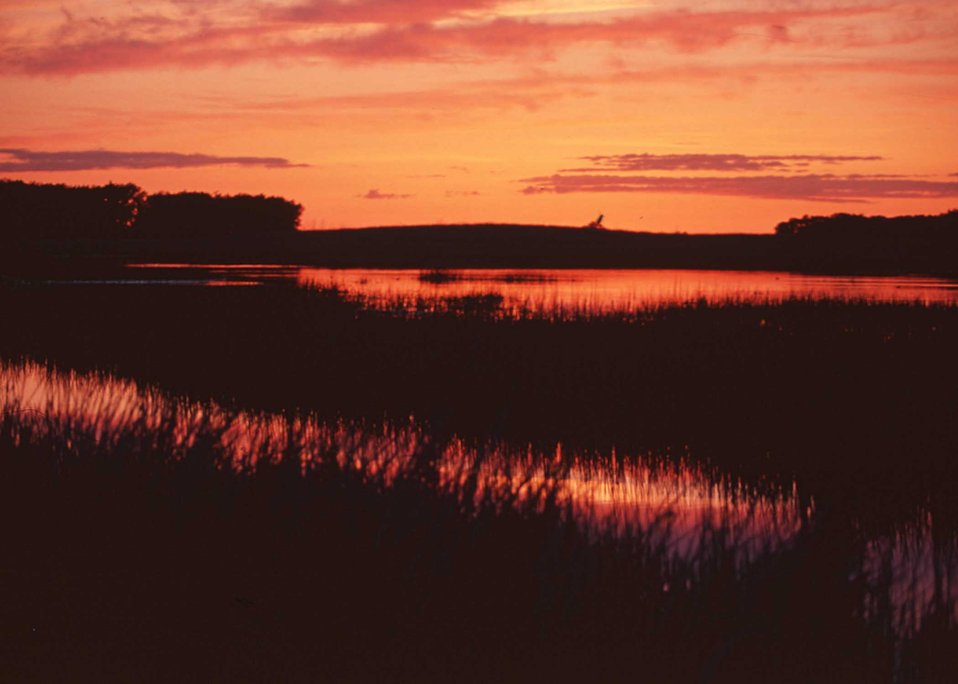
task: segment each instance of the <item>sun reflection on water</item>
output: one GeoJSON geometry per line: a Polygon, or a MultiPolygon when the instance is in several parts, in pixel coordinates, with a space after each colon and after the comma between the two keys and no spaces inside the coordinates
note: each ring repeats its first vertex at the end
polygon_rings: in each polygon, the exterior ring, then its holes
{"type": "Polygon", "coordinates": [[[302,269],[298,273],[299,285],[331,289],[373,308],[401,308],[410,312],[427,311],[450,305],[494,306],[501,315],[511,317],[527,315],[565,317],[573,315],[602,315],[700,303],[715,305],[731,303],[770,304],[795,299],[942,304],[958,305],[958,285],[948,280],[923,277],[858,277],[810,275],[782,272],[667,270],[561,269],[535,270],[471,269],[451,271],[302,269]]]}
{"type": "Polygon", "coordinates": [[[617,314],[693,304],[776,304],[792,299],[854,301],[874,303],[918,303],[926,305],[958,305],[958,283],[952,280],[919,276],[837,276],[765,271],[720,271],[677,269],[473,269],[449,270],[386,269],[321,269],[289,265],[221,264],[134,264],[129,267],[136,279],[115,282],[140,283],[247,284],[294,283],[300,286],[327,290],[368,307],[416,314],[448,310],[474,310],[508,318],[526,316],[557,318],[617,314]]]}

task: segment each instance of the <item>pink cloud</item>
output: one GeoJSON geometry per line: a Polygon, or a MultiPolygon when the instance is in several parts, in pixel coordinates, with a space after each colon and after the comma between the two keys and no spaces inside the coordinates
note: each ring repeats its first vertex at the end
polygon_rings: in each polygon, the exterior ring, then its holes
{"type": "Polygon", "coordinates": [[[411,198],[413,196],[409,194],[384,193],[376,189],[370,189],[368,192],[362,195],[358,195],[356,196],[362,199],[373,200],[390,200],[411,198]]]}
{"type": "Polygon", "coordinates": [[[347,3],[324,0],[306,0],[300,4],[266,11],[266,16],[283,20],[319,24],[379,23],[394,24],[420,23],[457,16],[466,10],[488,9],[498,4],[501,0],[357,0],[347,3]]]}
{"type": "Polygon", "coordinates": [[[680,52],[701,52],[718,48],[759,29],[772,42],[796,40],[781,30],[798,21],[858,16],[877,11],[873,6],[814,8],[786,11],[651,11],[610,20],[585,20],[575,23],[509,18],[438,25],[429,21],[492,4],[484,0],[458,0],[448,3],[437,0],[368,0],[350,5],[312,2],[291,8],[261,10],[236,23],[211,23],[192,13],[174,22],[165,17],[139,17],[101,22],[69,18],[58,32],[39,45],[9,45],[0,52],[0,71],[66,75],[90,72],[168,66],[198,66],[268,60],[322,58],[355,62],[385,61],[468,60],[480,56],[513,56],[531,52],[542,54],[580,43],[602,43],[623,46],[663,43],[680,52]],[[378,25],[372,31],[350,32],[339,36],[306,39],[294,32],[303,26],[353,25],[353,21],[378,25]]]}
{"type": "Polygon", "coordinates": [[[305,164],[295,164],[284,158],[247,156],[220,156],[194,153],[190,154],[171,152],[135,152],[103,150],[53,151],[37,151],[20,148],[0,148],[0,171],[8,172],[73,171],[116,168],[139,169],[162,168],[181,168],[224,165],[255,166],[271,168],[292,168],[309,166],[305,164]]]}
{"type": "Polygon", "coordinates": [[[833,175],[827,174],[701,177],[630,176],[595,174],[568,175],[557,174],[545,176],[522,179],[522,183],[530,183],[522,190],[524,194],[598,192],[669,193],[733,196],[774,199],[800,199],[812,201],[859,202],[885,198],[918,199],[958,197],[958,182],[940,181],[889,175],[833,175]]]}
{"type": "MultiPolygon", "coordinates": [[[[755,155],[733,154],[643,154],[597,155],[581,157],[595,164],[593,168],[584,171],[646,171],[650,170],[743,171],[782,170],[807,167],[811,163],[822,163],[831,165],[859,161],[878,161],[883,159],[879,156],[804,155],[755,155]]],[[[562,172],[583,171],[583,169],[566,169],[562,172]]]]}
{"type": "Polygon", "coordinates": [[[389,26],[365,36],[331,40],[315,47],[324,56],[350,61],[463,59],[471,55],[512,55],[530,51],[546,53],[579,43],[604,43],[635,46],[652,43],[665,43],[682,52],[701,52],[721,47],[742,36],[743,29],[762,28],[808,18],[846,16],[872,12],[872,7],[785,12],[765,11],[691,12],[687,11],[653,12],[607,21],[585,21],[578,23],[556,23],[509,18],[499,18],[487,22],[439,27],[426,23],[389,26]]]}

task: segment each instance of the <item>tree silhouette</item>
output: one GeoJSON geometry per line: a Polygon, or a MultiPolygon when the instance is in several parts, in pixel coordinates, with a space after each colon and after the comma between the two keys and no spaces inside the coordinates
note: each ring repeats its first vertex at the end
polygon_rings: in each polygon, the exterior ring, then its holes
{"type": "Polygon", "coordinates": [[[929,240],[954,243],[958,237],[958,209],[938,215],[919,215],[892,217],[839,213],[828,216],[805,216],[790,219],[777,225],[775,231],[777,236],[831,241],[851,244],[857,242],[861,244],[884,240],[929,240]]]}
{"type": "Polygon", "coordinates": [[[284,198],[244,195],[226,196],[195,192],[148,195],[135,184],[73,187],[61,184],[43,184],[6,180],[0,182],[0,215],[4,219],[0,227],[0,239],[7,243],[17,241],[89,239],[114,240],[126,237],[162,238],[223,237],[282,234],[297,231],[303,206],[284,198]]]}
{"type": "Polygon", "coordinates": [[[197,238],[269,235],[295,232],[299,225],[302,208],[299,204],[280,197],[254,196],[244,194],[232,196],[214,195],[196,192],[184,192],[173,194],[162,193],[150,196],[145,203],[137,220],[134,236],[148,238],[197,238]]]}
{"type": "Polygon", "coordinates": [[[127,234],[135,223],[146,196],[142,189],[133,184],[73,187],[60,184],[40,184],[6,180],[0,182],[0,213],[4,219],[0,227],[0,237],[3,241],[42,239],[117,239],[127,234]]]}

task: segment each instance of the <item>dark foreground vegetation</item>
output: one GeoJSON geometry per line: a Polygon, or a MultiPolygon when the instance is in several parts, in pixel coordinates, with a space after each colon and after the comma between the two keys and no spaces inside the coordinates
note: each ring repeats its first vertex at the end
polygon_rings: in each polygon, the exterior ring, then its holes
{"type": "MultiPolygon", "coordinates": [[[[640,452],[646,449],[690,450],[736,471],[801,478],[820,494],[831,492],[843,504],[879,505],[870,492],[876,482],[899,483],[906,507],[919,498],[952,496],[958,473],[958,355],[958,308],[796,301],[778,305],[685,306],[629,315],[587,316],[560,321],[537,318],[507,321],[455,301],[448,311],[414,317],[398,312],[368,310],[336,293],[276,285],[250,288],[13,286],[0,288],[5,328],[0,351],[6,358],[23,354],[80,369],[105,368],[185,394],[240,406],[274,410],[294,408],[315,411],[324,417],[403,418],[413,414],[437,432],[549,446],[561,441],[571,446],[640,452]]],[[[885,509],[898,503],[897,493],[879,502],[885,509]]]]}
{"type": "Polygon", "coordinates": [[[231,463],[221,448],[222,424],[195,424],[193,445],[183,453],[170,420],[121,426],[58,419],[52,412],[6,410],[0,420],[0,533],[8,559],[0,570],[3,673],[14,681],[425,681],[949,682],[958,670],[954,599],[958,468],[958,308],[795,301],[779,305],[686,306],[627,314],[500,319],[493,299],[424,313],[366,308],[337,292],[280,285],[241,288],[2,285],[0,359],[35,358],[82,370],[105,369],[195,400],[215,399],[225,406],[363,419],[372,427],[417,416],[435,436],[391,479],[367,467],[345,467],[334,453],[287,450],[277,458],[231,463]],[[476,479],[463,478],[455,488],[438,488],[438,447],[454,433],[476,442],[602,450],[706,461],[718,478],[737,476],[757,486],[795,482],[796,496],[813,507],[788,545],[760,555],[744,570],[722,522],[697,530],[698,562],[677,561],[646,529],[585,530],[570,516],[553,489],[569,463],[552,460],[553,478],[528,499],[476,496],[476,479]],[[926,569],[904,583],[896,569],[904,554],[926,569]],[[918,614],[906,598],[924,587],[931,598],[918,614]],[[907,530],[925,530],[917,543],[907,530]]]}
{"type": "Polygon", "coordinates": [[[489,224],[392,227],[321,231],[298,231],[301,205],[279,197],[222,196],[197,193],[147,195],[134,184],[80,188],[0,180],[0,273],[62,277],[81,271],[101,271],[129,262],[235,263],[279,263],[335,267],[448,268],[663,268],[793,270],[829,273],[958,275],[958,210],[937,216],[868,217],[845,214],[790,219],[766,235],[723,234],[711,235],[643,233],[550,226],[489,224]]]}
{"type": "MultiPolygon", "coordinates": [[[[305,465],[296,451],[235,465],[219,447],[223,429],[208,421],[193,426],[194,445],[185,451],[174,439],[171,421],[118,427],[7,410],[0,417],[0,527],[7,559],[0,570],[3,674],[12,681],[380,682],[389,681],[948,682],[957,670],[958,635],[951,625],[954,606],[940,597],[907,635],[896,631],[903,587],[879,571],[876,584],[865,582],[868,534],[860,521],[827,511],[809,520],[786,549],[764,555],[743,573],[723,527],[699,530],[700,562],[675,561],[643,530],[587,533],[566,515],[549,484],[524,500],[476,496],[475,479],[446,490],[437,487],[437,454],[427,445],[388,482],[380,470],[340,466],[334,453],[313,453],[305,465]]],[[[954,527],[944,523],[936,543],[953,550],[954,527]]]]}

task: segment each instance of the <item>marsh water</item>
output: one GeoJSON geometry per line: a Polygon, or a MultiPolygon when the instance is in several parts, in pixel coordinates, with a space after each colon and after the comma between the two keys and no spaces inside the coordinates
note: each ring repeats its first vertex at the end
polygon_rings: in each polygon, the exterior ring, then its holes
{"type": "MultiPolygon", "coordinates": [[[[463,502],[480,499],[498,508],[553,505],[565,522],[594,540],[641,540],[661,569],[663,594],[711,581],[717,570],[730,570],[745,586],[784,558],[796,568],[835,567],[852,612],[897,641],[912,638],[937,619],[958,626],[958,539],[953,510],[915,492],[906,505],[862,510],[835,504],[845,494],[846,479],[822,492],[809,479],[783,468],[766,468],[746,433],[736,436],[756,467],[739,470],[725,458],[686,446],[640,450],[585,447],[557,441],[516,442],[510,432],[457,434],[421,407],[408,414],[358,411],[335,420],[336,412],[299,409],[254,411],[209,400],[195,400],[137,379],[141,375],[83,372],[8,356],[0,364],[0,411],[23,441],[39,436],[93,439],[94,450],[123,459],[132,438],[175,459],[212,451],[237,472],[294,455],[305,470],[317,462],[329,463],[379,487],[389,487],[426,465],[431,485],[463,502]]],[[[629,314],[686,306],[767,305],[776,310],[791,301],[916,304],[901,309],[950,315],[958,301],[958,283],[927,277],[847,277],[768,272],[537,270],[332,270],[283,265],[142,264],[128,267],[124,278],[61,282],[106,303],[119,292],[152,306],[158,294],[178,293],[177,303],[196,294],[236,296],[242,324],[262,309],[246,308],[250,296],[272,308],[271,286],[280,298],[291,293],[313,302],[304,289],[320,291],[361,307],[427,319],[431,312],[514,318],[552,319],[558,329],[565,317],[582,323],[591,336],[591,316],[620,318],[628,330],[638,330],[629,314]],[[126,287],[155,286],[149,293],[126,287]]],[[[848,307],[811,307],[804,311],[816,321],[827,311],[844,333],[848,307]]],[[[420,322],[354,315],[353,305],[343,319],[386,321],[392,331],[420,322]]],[[[335,396],[336,386],[316,381],[316,392],[335,396]]],[[[870,452],[849,438],[844,446],[858,456],[870,452]]],[[[283,326],[314,310],[295,307],[283,326]]],[[[488,324],[508,331],[526,325],[521,321],[488,324]]],[[[688,392],[709,391],[696,374],[688,392]]],[[[259,360],[262,339],[256,335],[250,348],[259,360]]],[[[352,341],[380,336],[385,347],[397,342],[375,333],[352,341]]],[[[321,320],[311,340],[328,334],[321,320]]],[[[181,308],[172,307],[170,321],[182,315],[181,308]]],[[[868,480],[867,469],[850,477],[868,480]]],[[[587,349],[602,350],[601,339],[587,349]]]]}
{"type": "Polygon", "coordinates": [[[777,303],[791,299],[914,303],[944,305],[958,305],[958,281],[921,276],[839,276],[759,271],[553,269],[542,270],[488,269],[442,270],[324,269],[279,265],[225,265],[139,264],[129,268],[134,283],[249,285],[283,282],[336,291],[372,307],[423,311],[449,300],[484,303],[507,315],[561,316],[571,314],[601,314],[700,303],[714,304],[733,303],[777,303]]]}

